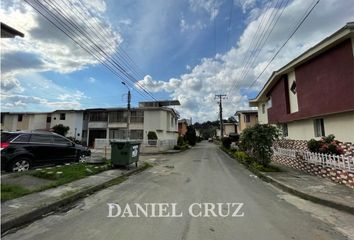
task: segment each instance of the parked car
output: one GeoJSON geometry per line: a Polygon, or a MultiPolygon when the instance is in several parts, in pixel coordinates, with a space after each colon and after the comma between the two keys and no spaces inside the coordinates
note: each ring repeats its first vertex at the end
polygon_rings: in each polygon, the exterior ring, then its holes
{"type": "Polygon", "coordinates": [[[34,166],[53,164],[58,164],[82,160],[86,157],[91,155],[90,150],[86,147],[74,143],[68,139],[58,134],[50,132],[1,132],[1,170],[16,172],[17,171],[25,171],[34,166]]]}
{"type": "Polygon", "coordinates": [[[213,142],[213,138],[208,138],[208,142],[213,142]]]}

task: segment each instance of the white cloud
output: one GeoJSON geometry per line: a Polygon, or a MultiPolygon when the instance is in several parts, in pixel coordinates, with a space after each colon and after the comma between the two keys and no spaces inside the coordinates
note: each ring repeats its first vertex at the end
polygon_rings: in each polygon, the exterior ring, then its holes
{"type": "Polygon", "coordinates": [[[198,30],[202,30],[202,29],[206,28],[206,24],[204,24],[200,21],[195,22],[197,23],[191,24],[187,23],[187,22],[183,15],[182,16],[180,20],[180,28],[181,32],[192,31],[198,30]]]}
{"type": "MultiPolygon", "coordinates": [[[[214,98],[215,94],[228,93],[233,86],[236,86],[224,103],[224,116],[226,118],[234,114],[237,110],[248,109],[248,100],[246,94],[250,91],[258,91],[263,85],[272,72],[278,69],[294,58],[308,49],[346,24],[346,22],[353,21],[354,6],[351,1],[341,1],[341,4],[334,4],[329,1],[322,1],[316,8],[300,29],[288,43],[275,60],[269,67],[252,89],[248,88],[252,82],[264,68],[274,53],[290,34],[295,25],[298,21],[299,17],[303,15],[310,3],[305,0],[296,0],[287,6],[280,20],[260,53],[253,63],[248,68],[244,68],[244,63],[251,52],[249,46],[256,35],[258,26],[261,21],[263,15],[269,13],[257,10],[257,15],[250,9],[249,13],[254,19],[247,19],[248,23],[239,40],[236,45],[225,54],[219,54],[213,58],[202,59],[200,64],[195,66],[191,72],[166,81],[159,81],[153,80],[149,75],[139,82],[149,90],[154,92],[163,91],[169,92],[171,97],[180,100],[182,106],[178,109],[182,116],[187,118],[192,117],[196,121],[214,120],[218,118],[218,105],[214,98]],[[246,69],[249,72],[246,78],[240,78],[246,69]]],[[[252,8],[253,1],[243,1],[245,9],[252,8]]],[[[189,1],[196,6],[203,1],[189,1]]],[[[280,8],[275,11],[281,11],[280,8]]]]}
{"type": "Polygon", "coordinates": [[[256,4],[257,0],[236,0],[234,1],[236,5],[238,5],[242,8],[243,12],[244,13],[245,13],[250,10],[254,8],[256,4]]]}
{"type": "MultiPolygon", "coordinates": [[[[26,34],[24,38],[8,39],[2,39],[1,43],[2,49],[2,68],[13,73],[21,72],[25,71],[29,72],[52,71],[63,73],[68,73],[82,69],[89,65],[96,64],[100,62],[90,55],[63,33],[35,11],[32,7],[23,1],[16,0],[3,6],[0,10],[2,21],[26,34]]],[[[122,41],[121,36],[111,27],[109,22],[102,15],[106,8],[105,2],[100,0],[96,0],[88,2],[90,13],[95,17],[90,17],[89,12],[82,12],[88,20],[82,22],[82,17],[74,12],[66,11],[66,16],[79,24],[81,28],[87,31],[92,31],[96,28],[100,29],[105,28],[111,35],[105,37],[106,41],[99,41],[100,46],[105,49],[108,54],[112,54],[122,41]]],[[[72,0],[63,2],[56,2],[61,8],[79,8],[81,3],[77,0],[72,0]]],[[[82,37],[78,33],[70,36],[77,40],[82,37]]],[[[92,46],[94,44],[88,43],[92,46]]]]}
{"type": "Polygon", "coordinates": [[[93,77],[89,77],[89,82],[91,83],[95,83],[96,81],[97,80],[93,77]]]}
{"type": "Polygon", "coordinates": [[[217,0],[189,0],[189,3],[191,10],[196,11],[204,11],[210,16],[210,20],[214,20],[214,19],[219,13],[219,7],[221,6],[222,2],[217,0]]]}

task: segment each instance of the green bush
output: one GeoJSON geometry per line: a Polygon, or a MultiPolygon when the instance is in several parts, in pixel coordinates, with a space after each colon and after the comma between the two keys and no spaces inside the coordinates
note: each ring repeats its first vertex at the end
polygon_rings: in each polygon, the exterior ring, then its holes
{"type": "Polygon", "coordinates": [[[186,144],[184,138],[181,136],[179,136],[177,140],[177,144],[178,146],[182,146],[186,144]]]}
{"type": "Polygon", "coordinates": [[[59,124],[52,127],[52,128],[54,132],[63,136],[65,136],[69,130],[71,128],[67,126],[64,126],[63,124],[59,124]]]}
{"type": "Polygon", "coordinates": [[[319,152],[319,149],[321,145],[320,142],[315,140],[316,139],[312,139],[310,140],[309,140],[307,144],[309,151],[314,152],[319,152]]]}
{"type": "Polygon", "coordinates": [[[148,135],[148,140],[157,140],[158,138],[156,132],[152,131],[149,131],[147,137],[148,135]]]}
{"type": "Polygon", "coordinates": [[[230,149],[231,143],[232,143],[231,138],[227,137],[223,137],[225,138],[222,138],[222,144],[226,149],[230,149]]]}
{"type": "Polygon", "coordinates": [[[173,149],[176,150],[181,150],[181,146],[177,145],[175,145],[173,149]]]}
{"type": "Polygon", "coordinates": [[[273,153],[272,148],[273,142],[278,139],[280,134],[278,129],[272,125],[264,124],[256,124],[255,126],[247,128],[242,132],[241,137],[241,141],[240,145],[242,149],[248,152],[251,156],[255,158],[257,162],[265,166],[269,165],[273,153]]]}
{"type": "Polygon", "coordinates": [[[344,151],[339,145],[340,142],[336,140],[335,141],[335,136],[332,134],[329,135],[320,139],[322,140],[319,140],[311,139],[307,144],[309,151],[314,152],[328,154],[339,155],[344,153],[344,151]]]}

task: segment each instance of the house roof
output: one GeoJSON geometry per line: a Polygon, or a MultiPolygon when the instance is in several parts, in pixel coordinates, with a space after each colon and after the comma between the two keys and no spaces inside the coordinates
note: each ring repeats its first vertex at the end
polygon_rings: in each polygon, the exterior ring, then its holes
{"type": "Polygon", "coordinates": [[[21,32],[11,27],[6,24],[1,22],[1,38],[14,38],[16,36],[24,37],[24,34],[21,32]]]}
{"type": "Polygon", "coordinates": [[[253,107],[257,106],[259,102],[268,100],[266,95],[269,90],[275,85],[282,75],[286,74],[292,71],[297,67],[310,60],[322,53],[346,40],[354,37],[354,22],[349,22],[343,27],[314,46],[303,53],[297,57],[281,68],[276,71],[274,71],[268,80],[259,93],[256,98],[249,100],[249,106],[253,107]]]}
{"type": "Polygon", "coordinates": [[[245,114],[258,114],[258,111],[256,110],[238,110],[240,111],[236,111],[235,115],[234,113],[235,117],[238,113],[245,114]]]}
{"type": "Polygon", "coordinates": [[[146,107],[154,106],[156,105],[160,107],[167,106],[177,106],[181,105],[179,101],[177,100],[164,100],[160,101],[149,101],[139,102],[139,106],[142,107],[148,106],[146,107]]]}

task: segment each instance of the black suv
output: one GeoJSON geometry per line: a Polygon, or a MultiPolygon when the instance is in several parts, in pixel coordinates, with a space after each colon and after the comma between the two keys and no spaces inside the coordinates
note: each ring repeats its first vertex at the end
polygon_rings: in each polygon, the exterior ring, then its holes
{"type": "Polygon", "coordinates": [[[83,160],[86,156],[90,156],[91,153],[89,149],[80,145],[74,143],[68,139],[60,135],[50,132],[1,132],[1,170],[12,171],[14,172],[19,171],[25,171],[34,166],[63,163],[83,160]]]}

